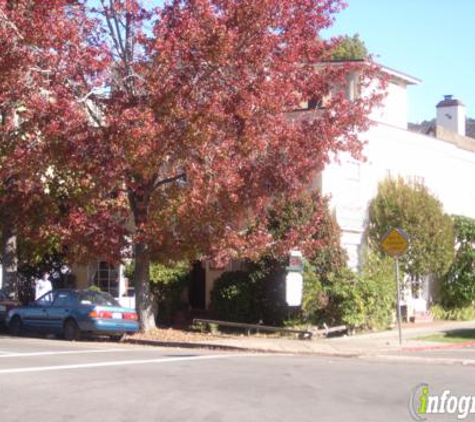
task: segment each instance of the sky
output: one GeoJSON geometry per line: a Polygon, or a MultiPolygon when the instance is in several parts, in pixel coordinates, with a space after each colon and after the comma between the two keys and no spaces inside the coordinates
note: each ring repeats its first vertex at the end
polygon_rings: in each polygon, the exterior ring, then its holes
{"type": "Polygon", "coordinates": [[[408,86],[408,120],[415,123],[435,118],[435,106],[446,95],[452,95],[464,103],[468,117],[475,118],[475,0],[346,0],[348,7],[337,15],[334,26],[322,35],[328,36],[358,33],[377,62],[422,80],[421,85],[408,86]]]}

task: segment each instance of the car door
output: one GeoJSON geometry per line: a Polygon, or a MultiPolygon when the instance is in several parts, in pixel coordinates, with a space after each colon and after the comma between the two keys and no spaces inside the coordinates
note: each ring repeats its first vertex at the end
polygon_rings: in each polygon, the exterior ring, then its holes
{"type": "Polygon", "coordinates": [[[24,309],[22,313],[23,322],[25,329],[35,332],[49,332],[50,325],[48,313],[48,310],[51,306],[54,300],[54,292],[48,292],[37,300],[31,305],[24,309]]]}
{"type": "Polygon", "coordinates": [[[63,328],[63,324],[66,317],[70,315],[72,311],[73,301],[72,293],[68,291],[58,291],[51,306],[47,310],[49,322],[49,327],[52,332],[56,334],[62,333],[63,328]]]}

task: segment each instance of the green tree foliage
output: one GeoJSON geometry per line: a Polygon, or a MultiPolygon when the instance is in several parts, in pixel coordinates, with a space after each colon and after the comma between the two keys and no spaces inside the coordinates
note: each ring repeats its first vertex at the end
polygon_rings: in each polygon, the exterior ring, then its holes
{"type": "Polygon", "coordinates": [[[454,216],[453,219],[456,237],[455,244],[456,253],[454,261],[443,281],[441,292],[442,303],[450,308],[467,306],[471,304],[475,301],[475,220],[467,217],[459,216],[454,216]]]}
{"type": "Polygon", "coordinates": [[[367,58],[369,54],[364,42],[359,38],[359,34],[356,34],[351,37],[347,35],[347,36],[342,37],[341,41],[337,45],[332,55],[332,60],[338,61],[353,60],[361,60],[367,58]]]}
{"type": "MultiPolygon", "coordinates": [[[[173,318],[176,313],[181,308],[181,296],[184,289],[189,283],[190,266],[185,262],[179,262],[173,265],[171,264],[167,265],[155,262],[150,265],[150,281],[152,294],[154,295],[158,306],[158,321],[163,324],[169,324],[173,322],[173,318]]],[[[133,261],[131,264],[127,265],[125,274],[128,279],[133,279],[135,268],[133,261]]]]}
{"type": "Polygon", "coordinates": [[[432,275],[439,277],[444,275],[452,263],[454,252],[453,248],[454,234],[452,220],[443,211],[442,204],[428,190],[423,184],[406,182],[403,178],[396,179],[388,178],[379,184],[377,195],[370,204],[368,233],[370,246],[375,250],[379,249],[380,240],[389,229],[396,227],[402,228],[409,236],[410,240],[408,250],[400,259],[404,271],[414,282],[418,282],[423,276],[432,275]]]}

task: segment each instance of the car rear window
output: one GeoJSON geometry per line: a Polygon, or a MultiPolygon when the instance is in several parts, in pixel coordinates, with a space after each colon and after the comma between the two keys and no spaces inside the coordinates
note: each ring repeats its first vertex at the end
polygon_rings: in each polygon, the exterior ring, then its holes
{"type": "Polygon", "coordinates": [[[84,292],[78,292],[78,299],[81,304],[97,306],[121,306],[110,294],[103,292],[95,292],[91,291],[91,292],[86,291],[84,292]]]}

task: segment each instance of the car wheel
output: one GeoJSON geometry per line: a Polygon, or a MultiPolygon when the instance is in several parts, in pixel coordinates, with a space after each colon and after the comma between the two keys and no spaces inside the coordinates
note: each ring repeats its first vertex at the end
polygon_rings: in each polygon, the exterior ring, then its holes
{"type": "Polygon", "coordinates": [[[74,320],[70,319],[69,319],[65,321],[63,329],[63,333],[65,340],[70,341],[76,341],[80,339],[80,333],[81,335],[79,328],[77,324],[74,320]]]}
{"type": "Polygon", "coordinates": [[[23,330],[23,323],[20,317],[18,316],[14,316],[11,320],[9,324],[9,329],[12,335],[16,336],[20,336],[22,334],[23,330]]]}

